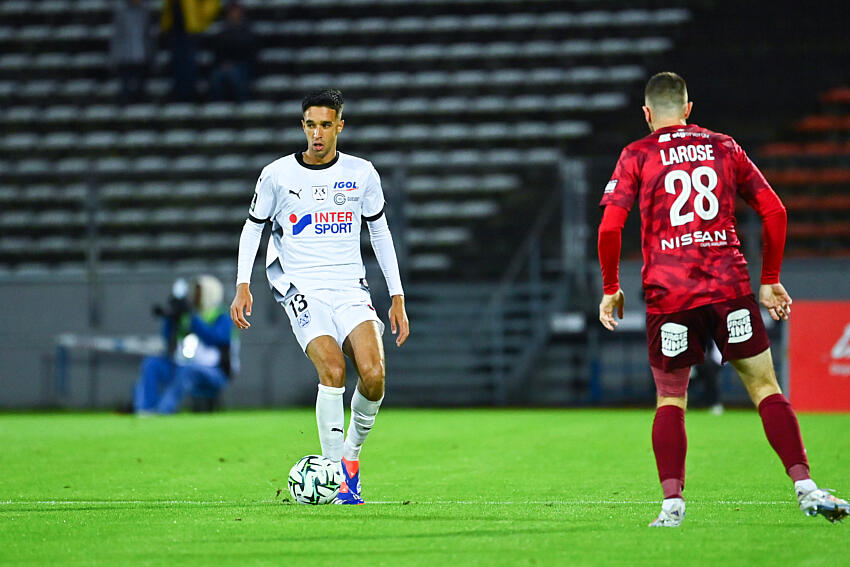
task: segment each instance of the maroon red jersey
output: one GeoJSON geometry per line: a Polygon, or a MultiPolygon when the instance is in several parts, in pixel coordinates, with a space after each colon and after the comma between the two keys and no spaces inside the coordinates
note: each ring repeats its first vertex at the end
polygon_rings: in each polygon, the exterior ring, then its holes
{"type": "Polygon", "coordinates": [[[614,205],[630,210],[637,196],[641,213],[643,265],[642,278],[648,313],[671,313],[726,300],[752,293],[746,261],[740,250],[740,242],[736,234],[735,197],[737,193],[753,207],[757,206],[756,195],[763,190],[772,191],[767,181],[741,148],[731,137],[693,125],[662,128],[642,139],[629,144],[622,152],[612,177],[605,189],[600,206],[614,205]]]}

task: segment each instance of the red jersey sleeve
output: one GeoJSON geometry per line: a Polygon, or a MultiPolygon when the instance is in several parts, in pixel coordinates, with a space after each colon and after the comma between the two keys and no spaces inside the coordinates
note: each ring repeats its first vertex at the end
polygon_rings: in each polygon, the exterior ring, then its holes
{"type": "Polygon", "coordinates": [[[598,232],[598,252],[603,281],[603,292],[610,295],[617,292],[619,288],[619,263],[622,240],[622,232],[629,212],[616,205],[611,205],[605,208],[598,232]]]}
{"type": "Polygon", "coordinates": [[[763,227],[762,234],[763,247],[762,258],[761,284],[765,285],[779,283],[781,264],[783,258],[787,227],[787,215],[786,210],[779,198],[771,188],[760,192],[757,197],[755,207],[762,220],[763,227]]]}
{"type": "Polygon", "coordinates": [[[611,178],[605,187],[603,196],[600,202],[600,208],[609,205],[615,205],[624,209],[629,212],[639,192],[640,184],[639,172],[643,159],[643,154],[627,146],[621,154],[611,178]]]}
{"type": "Polygon", "coordinates": [[[732,141],[733,147],[733,153],[736,164],[736,181],[738,194],[753,208],[757,208],[756,203],[757,196],[760,191],[767,189],[771,189],[769,184],[760,171],[750,159],[745,152],[736,142],[732,141]]]}
{"type": "Polygon", "coordinates": [[[737,173],[736,177],[738,194],[758,213],[762,220],[763,225],[762,238],[763,242],[761,284],[767,284],[778,283],[783,256],[787,225],[787,217],[786,210],[778,197],[760,171],[736,142],[733,149],[735,154],[737,173]]]}

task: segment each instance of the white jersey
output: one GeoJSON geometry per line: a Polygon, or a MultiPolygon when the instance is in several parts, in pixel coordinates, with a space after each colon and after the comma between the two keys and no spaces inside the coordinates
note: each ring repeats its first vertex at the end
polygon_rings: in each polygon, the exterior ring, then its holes
{"type": "Polygon", "coordinates": [[[383,213],[385,203],[379,176],[371,162],[339,152],[333,161],[320,165],[305,164],[300,152],[276,160],[262,169],[248,215],[256,222],[271,220],[272,236],[269,240],[266,263],[270,283],[282,294],[286,294],[290,283],[301,289],[342,288],[359,285],[359,281],[366,276],[361,255],[360,238],[362,220],[377,220],[383,213]]]}

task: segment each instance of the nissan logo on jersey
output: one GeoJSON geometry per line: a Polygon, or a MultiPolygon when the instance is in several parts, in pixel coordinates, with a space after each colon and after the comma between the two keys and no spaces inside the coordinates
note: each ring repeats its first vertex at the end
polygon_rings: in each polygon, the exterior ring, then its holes
{"type": "Polygon", "coordinates": [[[325,211],[306,214],[299,219],[296,214],[291,214],[289,219],[293,226],[293,236],[297,236],[309,226],[314,226],[314,234],[349,234],[352,232],[353,220],[353,212],[349,211],[325,211]]]}

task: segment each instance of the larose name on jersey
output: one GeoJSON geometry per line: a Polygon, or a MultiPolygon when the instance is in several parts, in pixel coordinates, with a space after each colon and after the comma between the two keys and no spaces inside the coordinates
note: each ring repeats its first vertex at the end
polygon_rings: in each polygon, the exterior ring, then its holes
{"type": "Polygon", "coordinates": [[[712,146],[708,144],[699,144],[697,145],[682,145],[659,150],[662,163],[664,166],[687,162],[702,161],[711,161],[715,160],[712,146]]]}
{"type": "Polygon", "coordinates": [[[298,236],[307,226],[314,225],[314,234],[348,234],[352,232],[352,227],[354,218],[352,211],[325,211],[307,214],[298,219],[296,215],[290,215],[290,221],[293,225],[293,236],[298,236]]]}

